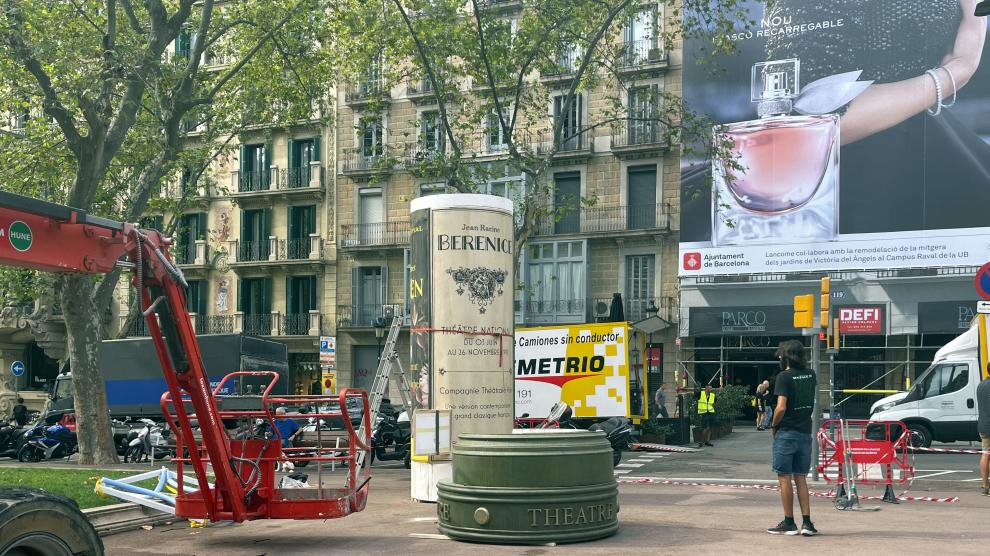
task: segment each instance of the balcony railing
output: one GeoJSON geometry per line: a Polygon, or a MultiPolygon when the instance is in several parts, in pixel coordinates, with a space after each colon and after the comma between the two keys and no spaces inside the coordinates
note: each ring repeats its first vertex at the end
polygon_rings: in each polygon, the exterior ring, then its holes
{"type": "Polygon", "coordinates": [[[173,259],[176,264],[181,265],[190,265],[195,264],[197,256],[197,246],[196,242],[189,243],[187,242],[176,242],[173,246],[173,259]]]}
{"type": "Polygon", "coordinates": [[[302,238],[293,238],[285,240],[278,240],[278,245],[277,260],[304,260],[311,259],[318,260],[323,258],[323,240],[314,233],[310,237],[302,238]]]}
{"type": "Polygon", "coordinates": [[[570,48],[557,54],[552,64],[542,70],[541,77],[545,79],[553,79],[571,75],[576,73],[581,63],[582,51],[577,48],[570,48]]]}
{"type": "Polygon", "coordinates": [[[348,305],[339,305],[337,311],[337,328],[370,327],[374,325],[376,320],[380,318],[385,320],[387,314],[393,314],[406,315],[405,306],[403,303],[392,303],[388,304],[348,305]]]}
{"type": "Polygon", "coordinates": [[[238,192],[251,192],[266,191],[270,189],[271,183],[271,170],[262,170],[258,171],[234,172],[238,192]]]}
{"type": "Polygon", "coordinates": [[[408,219],[378,223],[356,224],[341,225],[341,247],[346,248],[408,245],[410,239],[410,227],[408,219]]]}
{"type": "Polygon", "coordinates": [[[242,332],[246,334],[267,336],[272,334],[275,321],[273,313],[265,313],[261,314],[243,314],[243,325],[242,332]]]}
{"type": "Polygon", "coordinates": [[[279,189],[295,189],[317,187],[323,187],[323,166],[312,164],[307,166],[283,169],[279,171],[279,179],[278,183],[279,189]]]}
{"type": "Polygon", "coordinates": [[[612,130],[611,145],[614,151],[622,149],[628,150],[644,148],[662,148],[669,145],[668,128],[658,121],[630,121],[625,125],[612,130]]]}
{"type": "Polygon", "coordinates": [[[238,241],[237,262],[252,262],[265,261],[269,260],[270,252],[270,240],[266,239],[265,240],[249,241],[238,241]]]}
{"type": "MultiPolygon", "coordinates": [[[[524,308],[523,320],[530,323],[573,322],[585,322],[608,321],[610,314],[612,297],[565,299],[533,299],[531,294],[529,299],[524,303],[516,301],[516,313],[524,308]]],[[[627,298],[623,297],[623,317],[626,322],[637,322],[654,314],[646,310],[652,306],[657,308],[657,315],[671,322],[676,320],[676,305],[673,297],[647,297],[627,298]]]]}
{"type": "Polygon", "coordinates": [[[341,156],[340,163],[340,171],[344,174],[362,174],[380,172],[385,172],[390,170],[390,161],[388,145],[380,145],[375,149],[370,151],[366,151],[362,149],[344,149],[341,156]]]}
{"type": "Polygon", "coordinates": [[[206,315],[197,319],[197,323],[202,322],[204,327],[203,332],[196,332],[207,334],[225,334],[234,332],[234,315],[206,315]]]}
{"type": "Polygon", "coordinates": [[[345,93],[345,102],[350,103],[363,103],[375,98],[380,98],[384,100],[390,98],[390,90],[381,79],[372,79],[358,82],[347,87],[345,93]]]}
{"type": "MultiPolygon", "coordinates": [[[[280,331],[281,335],[300,336],[310,335],[311,327],[313,323],[312,314],[308,313],[290,314],[281,315],[281,322],[280,331]]],[[[319,313],[316,313],[317,320],[319,320],[319,313]]]]}
{"type": "Polygon", "coordinates": [[[670,209],[668,203],[647,205],[575,207],[567,211],[561,211],[560,217],[546,217],[538,224],[534,234],[541,236],[564,234],[574,234],[631,231],[640,230],[665,229],[669,228],[669,217],[670,209]]]}
{"type": "Polygon", "coordinates": [[[667,61],[666,52],[659,47],[655,39],[640,39],[642,40],[628,41],[623,44],[618,60],[621,67],[626,68],[634,68],[639,66],[663,64],[667,61]]]}

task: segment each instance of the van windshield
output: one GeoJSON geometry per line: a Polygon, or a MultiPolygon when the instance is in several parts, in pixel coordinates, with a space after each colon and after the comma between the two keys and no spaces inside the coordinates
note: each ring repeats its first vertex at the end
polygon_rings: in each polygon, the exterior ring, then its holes
{"type": "Polygon", "coordinates": [[[52,400],[60,400],[72,396],[72,382],[71,378],[57,378],[52,391],[52,400]]]}
{"type": "Polygon", "coordinates": [[[905,402],[915,401],[955,392],[960,390],[968,384],[969,376],[969,365],[965,363],[941,363],[932,366],[919,377],[905,398],[905,402]]]}

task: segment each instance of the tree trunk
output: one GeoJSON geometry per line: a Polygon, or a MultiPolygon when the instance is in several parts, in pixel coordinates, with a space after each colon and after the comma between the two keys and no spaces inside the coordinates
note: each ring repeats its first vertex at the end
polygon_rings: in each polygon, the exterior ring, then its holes
{"type": "Polygon", "coordinates": [[[79,446],[79,463],[85,465],[115,464],[118,460],[114,444],[103,377],[100,371],[99,352],[101,337],[101,312],[96,305],[94,284],[90,276],[65,276],[61,282],[62,308],[66,323],[68,340],[68,356],[71,363],[74,404],[79,446]]]}

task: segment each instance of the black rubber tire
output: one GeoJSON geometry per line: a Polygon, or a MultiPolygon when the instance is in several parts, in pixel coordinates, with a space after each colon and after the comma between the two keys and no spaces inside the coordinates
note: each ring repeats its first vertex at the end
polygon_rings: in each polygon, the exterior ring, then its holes
{"type": "Polygon", "coordinates": [[[15,556],[103,556],[104,548],[100,537],[73,500],[38,489],[30,488],[0,487],[0,530],[4,533],[0,542],[0,554],[15,556]]]}
{"type": "Polygon", "coordinates": [[[138,463],[143,456],[144,452],[143,446],[139,445],[129,447],[125,453],[124,458],[124,463],[138,463]]]}
{"type": "Polygon", "coordinates": [[[930,429],[926,425],[918,423],[909,423],[907,426],[911,433],[908,440],[911,445],[917,447],[927,448],[931,446],[933,439],[933,435],[930,429]]]}
{"type": "Polygon", "coordinates": [[[613,467],[617,466],[620,463],[622,455],[622,451],[618,449],[614,449],[613,452],[613,467]]]}
{"type": "Polygon", "coordinates": [[[30,462],[34,463],[39,462],[41,458],[38,450],[33,445],[25,444],[18,450],[17,457],[18,461],[23,462],[30,462]]]}

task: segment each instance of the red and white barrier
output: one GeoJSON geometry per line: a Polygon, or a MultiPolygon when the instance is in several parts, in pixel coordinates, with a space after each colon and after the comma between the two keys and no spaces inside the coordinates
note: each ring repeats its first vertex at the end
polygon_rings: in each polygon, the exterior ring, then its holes
{"type": "Polygon", "coordinates": [[[965,454],[982,455],[980,454],[990,453],[990,450],[960,449],[934,448],[929,448],[917,447],[908,445],[907,449],[917,452],[932,453],[944,453],[965,454]]]}
{"type": "Polygon", "coordinates": [[[632,449],[636,450],[659,451],[663,452],[686,453],[691,453],[699,451],[697,448],[691,448],[661,444],[647,443],[632,443],[632,449]]]}
{"type": "MultiPolygon", "coordinates": [[[[741,489],[749,489],[769,491],[779,491],[779,487],[770,485],[750,484],[733,484],[674,481],[647,477],[645,478],[617,478],[617,482],[621,484],[651,484],[685,486],[712,487],[721,487],[741,489]]],[[[952,503],[961,500],[957,497],[943,497],[909,496],[904,492],[896,498],[900,501],[915,501],[952,503]]],[[[811,491],[810,495],[814,497],[829,498],[834,498],[836,491],[822,492],[811,491]]],[[[860,495],[859,500],[883,500],[883,496],[866,496],[860,495]]]]}

